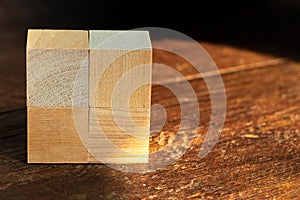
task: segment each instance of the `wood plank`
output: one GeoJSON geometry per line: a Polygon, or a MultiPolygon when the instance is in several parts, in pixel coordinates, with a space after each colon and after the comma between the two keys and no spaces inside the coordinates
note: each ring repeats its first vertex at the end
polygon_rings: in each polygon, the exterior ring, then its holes
{"type": "Polygon", "coordinates": [[[27,53],[27,106],[53,106],[70,107],[72,106],[87,107],[88,103],[88,31],[71,31],[49,30],[28,30],[27,53]]]}
{"type": "MultiPolygon", "coordinates": [[[[198,42],[208,53],[216,64],[219,70],[231,69],[232,67],[246,65],[256,63],[262,63],[266,61],[275,60],[281,58],[265,53],[261,53],[252,51],[234,46],[225,45],[225,44],[214,43],[203,41],[198,42]]],[[[153,50],[153,56],[155,59],[155,63],[161,63],[171,67],[175,69],[181,73],[185,76],[193,76],[199,74],[192,65],[180,56],[171,52],[177,52],[180,48],[180,51],[184,52],[193,58],[194,61],[200,61],[197,54],[194,53],[194,48],[191,48],[191,44],[190,42],[174,39],[168,39],[164,39],[156,40],[152,41],[154,49],[153,50]],[[156,49],[155,46],[165,46],[172,51],[168,52],[161,49],[156,49]]]]}
{"type": "MultiPolygon", "coordinates": [[[[63,107],[28,107],[27,120],[28,118],[28,163],[88,163],[88,153],[87,149],[83,144],[79,136],[73,117],[73,108],[63,107]]],[[[78,114],[82,116],[81,126],[86,126],[81,128],[81,134],[87,137],[88,131],[88,109],[84,108],[74,108],[78,114]]]]}
{"type": "MultiPolygon", "coordinates": [[[[198,79],[193,82],[194,87],[199,98],[201,111],[201,125],[198,132],[199,136],[191,148],[182,158],[161,170],[145,174],[133,174],[117,171],[103,165],[28,165],[22,160],[26,153],[20,144],[25,144],[26,124],[21,125],[25,118],[22,111],[17,111],[1,114],[0,119],[5,123],[1,124],[2,135],[0,148],[2,178],[0,182],[3,189],[3,197],[18,197],[22,195],[26,197],[40,197],[40,195],[48,192],[44,185],[58,192],[52,195],[56,197],[75,197],[85,194],[92,198],[100,196],[110,198],[154,198],[164,196],[179,198],[191,197],[198,198],[217,197],[232,198],[275,198],[295,199],[299,194],[299,144],[299,107],[297,103],[300,99],[298,79],[300,72],[298,63],[286,63],[275,66],[271,66],[243,72],[235,72],[224,75],[224,79],[228,97],[228,116],[224,131],[212,152],[204,159],[199,159],[197,156],[209,118],[209,95],[201,85],[205,85],[202,79],[198,79]],[[246,134],[258,135],[260,138],[248,138],[246,134]],[[82,188],[74,194],[74,187],[82,188]],[[243,89],[236,87],[238,82],[243,89]],[[100,190],[93,189],[96,184],[100,190]],[[67,184],[73,187],[63,187],[67,184]],[[171,192],[177,190],[176,194],[171,192]]],[[[168,119],[164,131],[165,139],[174,132],[179,123],[178,112],[178,105],[173,103],[174,99],[164,92],[159,86],[153,88],[154,95],[153,99],[154,103],[159,103],[163,100],[168,99],[164,104],[168,105],[168,119]]],[[[152,136],[151,149],[162,134],[152,136]]]]}
{"type": "MultiPolygon", "coordinates": [[[[203,160],[197,157],[205,135],[210,117],[210,103],[209,94],[202,79],[191,80],[191,84],[198,96],[201,112],[201,124],[198,130],[198,136],[191,147],[180,160],[165,168],[152,173],[147,178],[148,190],[152,199],[161,196],[167,196],[173,198],[183,198],[187,196],[195,198],[252,198],[256,199],[263,198],[274,198],[293,199],[299,195],[299,165],[295,164],[299,161],[299,146],[300,108],[298,103],[300,99],[299,91],[300,87],[298,79],[300,74],[299,64],[286,61],[277,64],[263,67],[226,73],[223,77],[227,94],[227,120],[222,134],[213,150],[203,160]],[[172,189],[178,193],[169,193],[172,189]],[[163,181],[167,179],[171,181],[163,181]]],[[[152,99],[154,103],[162,103],[166,108],[168,112],[167,124],[161,132],[153,134],[150,143],[151,152],[163,148],[170,140],[180,122],[178,115],[180,108],[178,104],[174,103],[176,98],[159,87],[154,87],[152,99]]],[[[152,119],[151,124],[155,126],[156,120],[152,119]]]]}

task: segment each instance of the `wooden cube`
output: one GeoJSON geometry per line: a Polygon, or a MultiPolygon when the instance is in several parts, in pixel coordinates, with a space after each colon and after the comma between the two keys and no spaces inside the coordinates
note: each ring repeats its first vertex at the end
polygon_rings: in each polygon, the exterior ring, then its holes
{"type": "Polygon", "coordinates": [[[152,58],[152,50],[148,32],[144,31],[90,31],[90,76],[89,80],[90,102],[90,107],[127,107],[121,100],[125,98],[130,91],[130,88],[138,88],[132,95],[129,104],[129,108],[151,108],[151,84],[144,85],[140,85],[140,80],[151,83],[151,74],[152,70],[151,66],[152,58]],[[133,71],[133,73],[123,83],[123,88],[116,94],[115,99],[119,99],[114,106],[112,104],[112,99],[113,91],[121,77],[133,71]],[[139,70],[132,71],[138,67],[143,67],[139,70]]]}
{"type": "MultiPolygon", "coordinates": [[[[73,117],[73,109],[76,109],[84,119],[88,119],[88,109],[84,108],[60,107],[28,107],[27,111],[28,121],[28,162],[31,163],[88,163],[88,151],[78,133],[73,117]]],[[[88,127],[88,121],[86,120],[81,123],[86,127],[82,127],[81,134],[87,135],[88,127]]]]}
{"type": "Polygon", "coordinates": [[[74,31],[52,30],[28,30],[27,53],[27,106],[31,106],[70,107],[74,106],[81,107],[88,107],[88,50],[89,46],[88,41],[88,31],[74,31]],[[76,80],[77,85],[74,85],[76,80]]]}
{"type": "Polygon", "coordinates": [[[91,108],[89,115],[89,151],[94,159],[91,159],[90,162],[117,163],[148,163],[149,141],[149,133],[150,113],[148,108],[131,108],[128,110],[120,108],[115,108],[113,112],[113,108],[91,108]],[[121,119],[117,123],[114,116],[121,119]],[[130,119],[126,114],[130,115],[130,119]]]}

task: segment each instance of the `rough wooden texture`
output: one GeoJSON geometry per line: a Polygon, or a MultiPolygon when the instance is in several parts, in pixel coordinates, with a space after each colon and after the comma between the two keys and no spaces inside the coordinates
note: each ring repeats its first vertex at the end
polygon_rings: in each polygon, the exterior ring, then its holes
{"type": "MultiPolygon", "coordinates": [[[[28,107],[27,113],[28,113],[28,163],[88,163],[88,153],[87,149],[83,144],[78,134],[77,128],[74,123],[72,108],[58,107],[28,107]]],[[[86,126],[81,128],[81,133],[87,137],[88,123],[88,109],[84,108],[73,108],[81,115],[83,120],[86,119],[86,121],[81,121],[81,126],[86,126]]]]}
{"type": "MultiPolygon", "coordinates": [[[[300,118],[300,87],[299,83],[300,71],[300,64],[289,60],[240,48],[224,45],[204,42],[200,42],[208,51],[221,70],[226,88],[228,100],[227,116],[224,131],[219,139],[217,144],[211,153],[202,160],[197,157],[210,115],[210,107],[209,96],[203,80],[196,75],[190,80],[199,98],[201,114],[201,125],[198,132],[198,137],[191,148],[181,159],[165,168],[152,173],[140,174],[125,173],[114,170],[104,165],[27,165],[26,160],[26,116],[24,87],[19,87],[25,83],[24,74],[24,58],[23,38],[18,33],[1,36],[7,39],[1,44],[8,49],[0,55],[1,79],[0,122],[0,197],[6,199],[138,199],[184,199],[189,198],[202,199],[297,199],[300,194],[299,186],[300,182],[300,118]],[[281,59],[277,64],[269,60],[281,59]],[[259,64],[259,68],[252,67],[259,64]]],[[[167,124],[162,132],[151,135],[150,147],[151,151],[161,147],[175,131],[179,124],[180,119],[178,103],[172,93],[159,86],[153,86],[153,92],[152,103],[161,103],[167,106],[168,116],[167,124]]],[[[163,62],[179,70],[186,76],[195,74],[193,69],[184,61],[169,53],[160,51],[154,51],[154,62],[163,62]]],[[[155,127],[159,116],[153,112],[151,127],[155,127]]],[[[188,52],[188,46],[182,41],[181,48],[188,52]]]]}
{"type": "Polygon", "coordinates": [[[88,32],[86,31],[73,31],[51,30],[28,30],[27,51],[27,106],[44,106],[69,107],[73,106],[82,107],[87,107],[88,105],[88,32]]]}

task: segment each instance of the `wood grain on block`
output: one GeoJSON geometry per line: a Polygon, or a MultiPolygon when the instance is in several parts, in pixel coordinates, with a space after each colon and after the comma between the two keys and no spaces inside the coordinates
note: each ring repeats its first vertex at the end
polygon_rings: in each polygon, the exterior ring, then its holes
{"type": "Polygon", "coordinates": [[[151,45],[148,32],[146,31],[90,31],[90,44],[91,48],[90,53],[90,75],[89,79],[90,101],[90,107],[127,107],[128,101],[131,108],[149,108],[151,104],[151,76],[151,70],[152,54],[151,45]],[[119,90],[115,92],[115,96],[113,96],[114,89],[119,88],[119,90]],[[131,94],[131,98],[127,98],[127,94],[131,94]],[[122,83],[118,85],[118,83],[122,78],[122,83]],[[113,106],[113,101],[115,102],[113,106]]]}
{"type": "Polygon", "coordinates": [[[28,131],[28,163],[88,163],[88,153],[87,149],[83,144],[81,138],[86,137],[87,139],[88,129],[88,109],[84,108],[74,108],[52,107],[27,107],[28,131]],[[80,135],[79,137],[78,128],[75,124],[72,109],[76,109],[76,113],[83,117],[80,124],[80,135]]]}
{"type": "Polygon", "coordinates": [[[129,111],[124,109],[100,108],[91,108],[89,116],[89,151],[92,156],[90,158],[90,162],[115,163],[144,163],[148,162],[149,142],[150,116],[149,108],[130,108],[129,111]]]}
{"type": "Polygon", "coordinates": [[[27,48],[32,49],[87,49],[89,48],[88,37],[88,31],[80,30],[49,30],[45,29],[43,30],[33,29],[29,29],[28,31],[27,48]]]}
{"type": "Polygon", "coordinates": [[[88,107],[88,31],[73,31],[51,30],[28,30],[27,51],[27,106],[42,106],[69,107],[73,106],[82,107],[88,107]]]}

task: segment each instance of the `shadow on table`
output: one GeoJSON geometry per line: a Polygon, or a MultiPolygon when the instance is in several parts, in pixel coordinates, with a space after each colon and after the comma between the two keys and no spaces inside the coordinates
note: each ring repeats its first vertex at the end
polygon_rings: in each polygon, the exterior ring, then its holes
{"type": "Polygon", "coordinates": [[[27,144],[26,137],[26,109],[19,109],[0,113],[0,158],[1,182],[0,197],[7,199],[13,199],[22,197],[22,199],[46,199],[50,198],[65,199],[97,199],[101,198],[108,199],[114,199],[125,196],[129,193],[125,183],[125,176],[131,176],[127,174],[115,170],[101,164],[27,164],[26,155],[27,144]]]}
{"type": "Polygon", "coordinates": [[[14,110],[1,113],[0,114],[0,122],[1,120],[0,129],[1,134],[0,139],[0,155],[4,156],[9,157],[14,160],[19,162],[26,163],[26,109],[17,109],[19,110],[14,110]]]}

